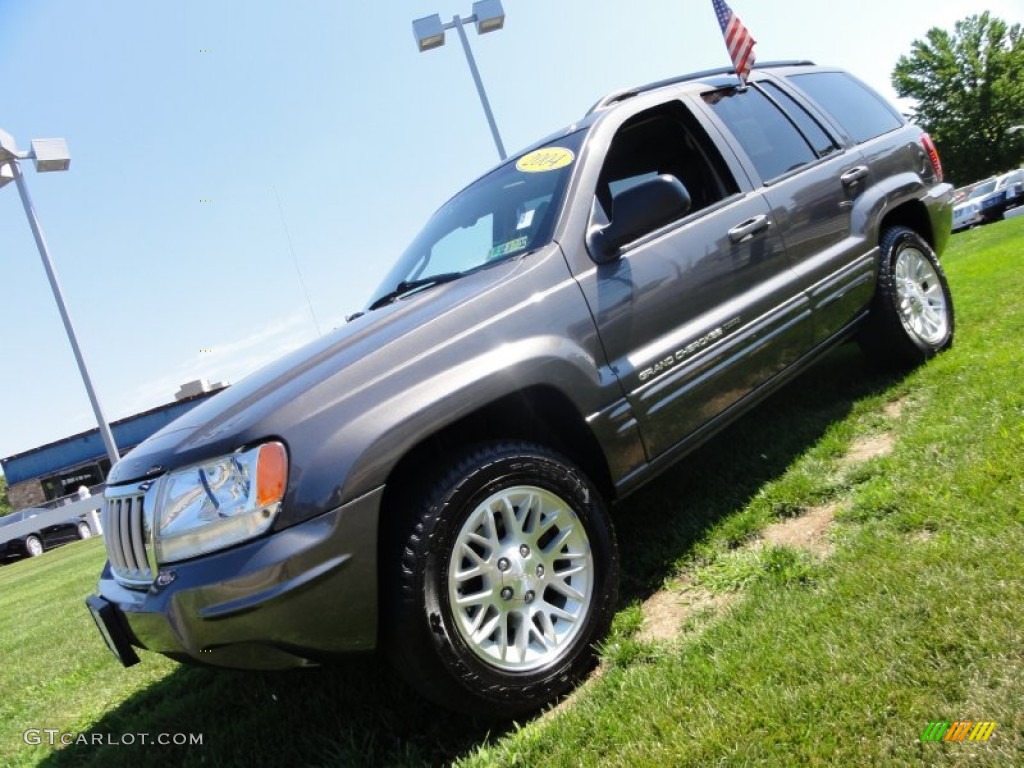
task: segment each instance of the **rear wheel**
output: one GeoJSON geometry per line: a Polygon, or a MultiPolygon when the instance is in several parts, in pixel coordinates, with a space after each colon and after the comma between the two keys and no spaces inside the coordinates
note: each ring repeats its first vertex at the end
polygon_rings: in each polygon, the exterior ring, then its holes
{"type": "Polygon", "coordinates": [[[946,277],[934,251],[918,233],[901,225],[884,230],[880,245],[882,251],[876,294],[867,319],[857,339],[865,352],[877,362],[893,367],[908,368],[920,363],[952,345],[954,330],[954,311],[952,298],[946,277]]]}
{"type": "Polygon", "coordinates": [[[89,538],[93,535],[89,524],[83,521],[78,524],[78,535],[79,539],[84,540],[89,538]]]}
{"type": "Polygon", "coordinates": [[[32,557],[36,557],[42,554],[44,550],[42,542],[36,535],[29,535],[25,541],[25,551],[27,556],[32,557]]]}
{"type": "Polygon", "coordinates": [[[395,538],[401,564],[392,585],[392,604],[385,606],[387,644],[395,667],[423,694],[446,707],[487,719],[506,719],[537,709],[571,688],[593,664],[592,645],[606,633],[616,603],[618,559],[614,535],[602,499],[585,475],[567,460],[540,446],[520,442],[487,444],[464,455],[429,489],[395,538]]]}

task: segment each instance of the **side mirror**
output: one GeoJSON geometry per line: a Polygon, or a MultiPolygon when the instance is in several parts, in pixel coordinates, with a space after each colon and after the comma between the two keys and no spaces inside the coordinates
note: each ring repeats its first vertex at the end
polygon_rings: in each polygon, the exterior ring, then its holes
{"type": "Polygon", "coordinates": [[[599,263],[608,263],[616,258],[622,246],[688,213],[691,207],[691,199],[684,185],[675,176],[664,174],[625,190],[613,198],[613,217],[611,223],[603,227],[594,227],[588,235],[588,243],[593,259],[599,263]]]}

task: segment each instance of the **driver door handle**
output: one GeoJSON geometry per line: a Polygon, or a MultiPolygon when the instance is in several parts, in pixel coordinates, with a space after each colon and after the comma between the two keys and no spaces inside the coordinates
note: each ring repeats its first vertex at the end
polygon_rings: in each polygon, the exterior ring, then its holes
{"type": "Polygon", "coordinates": [[[728,235],[733,243],[740,243],[767,229],[770,223],[769,217],[763,214],[759,214],[735,226],[728,231],[728,235]]]}
{"type": "Polygon", "coordinates": [[[842,174],[840,178],[841,181],[844,186],[850,186],[860,181],[866,177],[868,173],[868,169],[867,166],[857,166],[842,174]]]}

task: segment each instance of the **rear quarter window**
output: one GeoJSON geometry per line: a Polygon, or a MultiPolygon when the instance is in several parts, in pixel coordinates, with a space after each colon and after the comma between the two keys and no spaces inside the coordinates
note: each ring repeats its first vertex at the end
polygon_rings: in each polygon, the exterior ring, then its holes
{"type": "Polygon", "coordinates": [[[903,123],[901,116],[878,94],[846,73],[838,72],[812,72],[792,75],[788,79],[820,105],[857,143],[864,142],[900,127],[903,123]]]}

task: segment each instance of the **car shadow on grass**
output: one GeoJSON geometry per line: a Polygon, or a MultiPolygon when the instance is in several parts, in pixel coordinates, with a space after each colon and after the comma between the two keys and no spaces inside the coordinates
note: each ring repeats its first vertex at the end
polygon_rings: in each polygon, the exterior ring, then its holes
{"type": "MultiPolygon", "coordinates": [[[[183,666],[109,712],[82,736],[90,743],[70,745],[46,757],[42,766],[149,766],[174,765],[237,766],[349,765],[368,766],[441,765],[467,754],[516,726],[487,727],[423,701],[374,655],[350,659],[337,666],[278,673],[238,672],[183,666]],[[201,737],[202,744],[157,744],[162,733],[172,741],[201,737]]],[[[853,345],[845,345],[695,452],[674,469],[617,505],[614,515],[619,536],[623,571],[623,604],[651,595],[715,524],[742,508],[764,485],[777,478],[834,423],[846,417],[858,399],[883,391],[900,377],[872,370],[853,345]]]]}
{"type": "Polygon", "coordinates": [[[832,425],[845,419],[860,399],[880,393],[900,381],[903,375],[873,368],[854,343],[842,345],[670,469],[666,473],[620,503],[614,512],[622,563],[621,600],[625,603],[648,598],[692,551],[695,544],[706,538],[710,529],[746,506],[766,485],[783,476],[796,459],[818,442],[832,425]]]}
{"type": "MultiPolygon", "coordinates": [[[[277,672],[251,672],[183,666],[112,709],[74,742],[48,756],[39,765],[117,767],[202,765],[207,766],[413,766],[445,764],[504,732],[474,723],[467,717],[441,710],[419,697],[373,654],[345,659],[336,666],[277,672]]],[[[112,676],[121,671],[111,666],[112,676]]]]}

